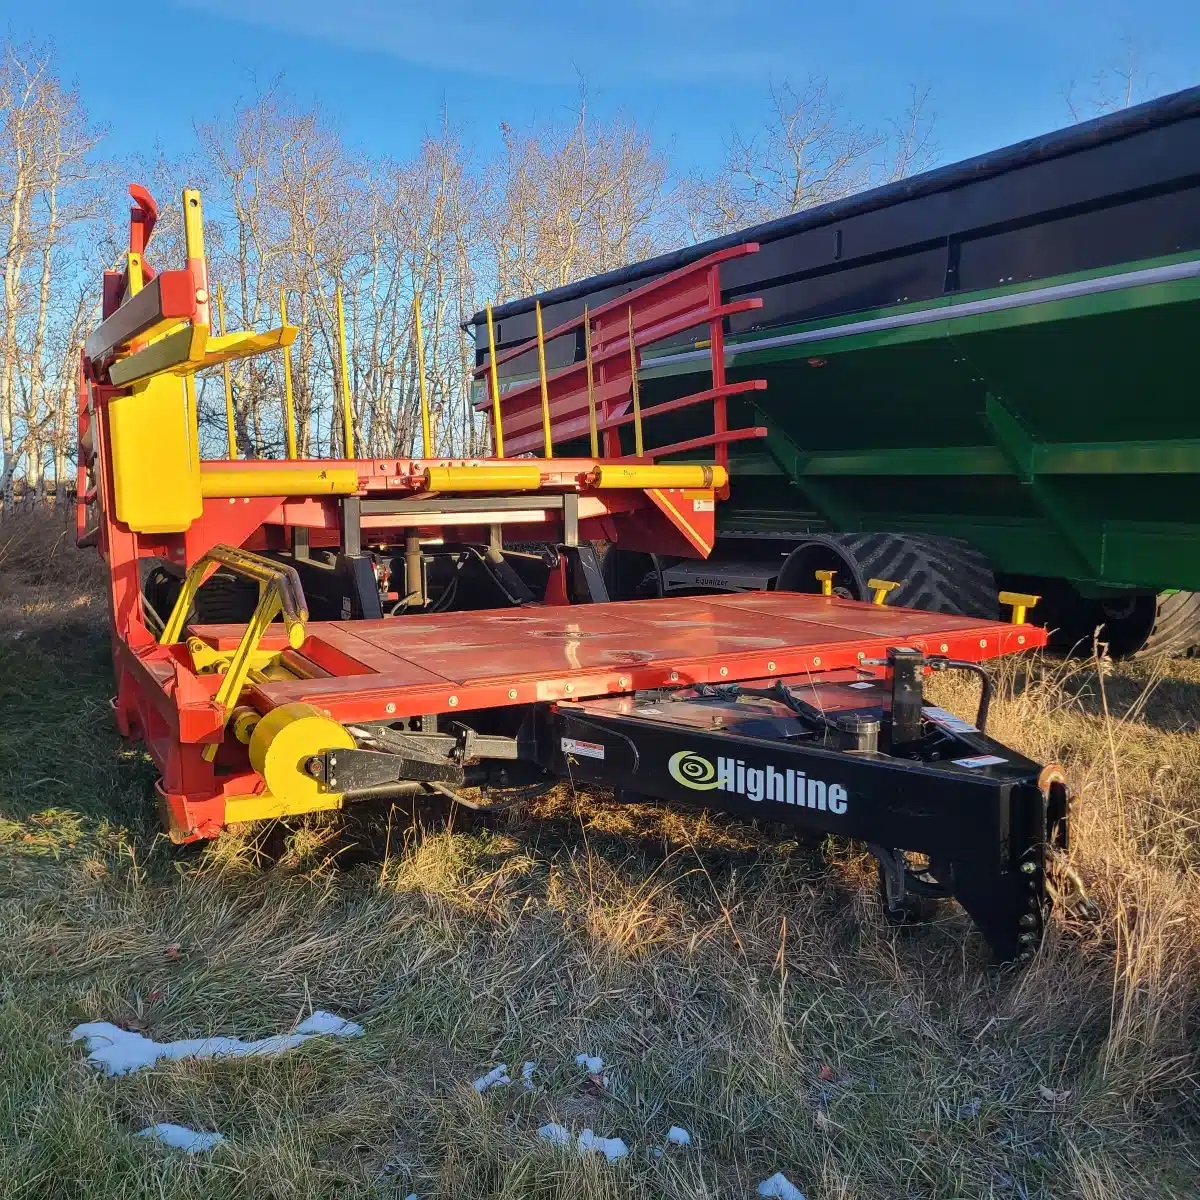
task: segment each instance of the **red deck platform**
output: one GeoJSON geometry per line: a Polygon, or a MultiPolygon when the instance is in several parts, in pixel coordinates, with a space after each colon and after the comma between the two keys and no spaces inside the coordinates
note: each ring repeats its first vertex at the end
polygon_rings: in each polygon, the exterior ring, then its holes
{"type": "MultiPolygon", "coordinates": [[[[590,605],[406,616],[402,619],[312,623],[301,651],[289,657],[289,667],[313,678],[290,678],[253,683],[248,699],[261,711],[294,701],[308,701],[344,721],[365,721],[600,696],[665,686],[808,675],[854,666],[863,658],[883,657],[890,646],[912,646],[929,654],[976,661],[1043,645],[1047,634],[1040,628],[878,606],[819,595],[758,592],[590,605]]],[[[234,649],[243,632],[242,626],[197,626],[189,631],[219,649],[234,649]]],[[[282,631],[274,646],[283,647],[282,631]]]]}

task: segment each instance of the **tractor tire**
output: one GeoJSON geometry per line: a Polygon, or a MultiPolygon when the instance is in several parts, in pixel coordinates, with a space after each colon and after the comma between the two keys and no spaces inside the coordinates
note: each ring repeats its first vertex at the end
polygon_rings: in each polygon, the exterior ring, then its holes
{"type": "Polygon", "coordinates": [[[657,556],[644,552],[624,550],[611,543],[594,543],[608,595],[611,601],[655,598],[662,595],[661,565],[657,556]]]}
{"type": "Polygon", "coordinates": [[[1049,591],[1044,613],[1035,612],[1052,631],[1050,647],[1060,653],[1089,655],[1097,638],[1113,659],[1136,659],[1156,657],[1193,657],[1200,649],[1200,593],[1189,591],[1155,593],[1135,592],[1105,600],[1082,599],[1069,587],[1059,594],[1049,591]]]}
{"type": "Polygon", "coordinates": [[[988,560],[963,540],[942,537],[879,533],[817,535],[797,546],[782,566],[777,583],[778,590],[812,592],[820,591],[814,572],[819,569],[836,570],[835,593],[853,599],[866,600],[872,598],[868,580],[875,578],[896,581],[900,586],[886,597],[889,605],[989,619],[1000,617],[995,578],[988,560]]]}
{"type": "Polygon", "coordinates": [[[1173,657],[1194,657],[1200,649],[1200,593],[1191,591],[1178,591],[1159,594],[1156,599],[1154,624],[1140,649],[1134,652],[1134,657],[1168,656],[1173,657]]]}
{"type": "MultiPolygon", "coordinates": [[[[198,589],[187,623],[207,624],[243,623],[249,619],[257,603],[258,589],[256,584],[224,569],[219,569],[198,589]]],[[[143,593],[147,603],[158,618],[165,622],[169,618],[182,587],[182,575],[161,565],[151,568],[143,585],[143,593]]]]}
{"type": "Polygon", "coordinates": [[[1099,629],[1099,639],[1107,645],[1113,658],[1190,657],[1196,653],[1200,639],[1200,593],[1188,591],[1135,594],[1127,599],[1092,602],[1091,624],[1083,633],[1089,645],[1094,631],[1099,629]]]}

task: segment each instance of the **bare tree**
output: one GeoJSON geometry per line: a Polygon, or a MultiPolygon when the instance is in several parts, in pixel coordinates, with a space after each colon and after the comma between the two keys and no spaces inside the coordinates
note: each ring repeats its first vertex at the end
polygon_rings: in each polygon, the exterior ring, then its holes
{"type": "Polygon", "coordinates": [[[59,289],[58,282],[73,275],[71,252],[76,231],[95,216],[94,164],[91,157],[100,137],[88,124],[77,93],[64,89],[53,73],[50,56],[44,49],[8,42],[0,51],[0,246],[3,250],[3,294],[0,320],[0,494],[7,502],[18,467],[23,460],[27,484],[43,491],[48,450],[56,462],[65,461],[65,448],[57,442],[63,428],[57,409],[72,397],[74,372],[61,341],[63,328],[77,328],[79,323],[70,288],[59,289]]]}
{"type": "Polygon", "coordinates": [[[887,131],[873,130],[849,117],[832,94],[826,79],[811,76],[801,89],[786,81],[769,89],[770,115],[766,128],[751,137],[735,131],[721,170],[714,176],[683,179],[677,200],[687,234],[695,241],[752,225],[840,198],[878,183],[898,179],[931,166],[936,154],[932,139],[933,119],[928,112],[929,92],[914,88],[907,113],[887,131]]]}
{"type": "Polygon", "coordinates": [[[487,239],[491,253],[496,298],[502,299],[547,289],[645,257],[659,246],[661,225],[655,218],[666,192],[667,164],[654,148],[648,135],[621,117],[606,125],[591,118],[584,98],[570,127],[550,126],[522,133],[502,123],[503,151],[488,173],[487,239]]]}
{"type": "Polygon", "coordinates": [[[1153,77],[1146,71],[1139,50],[1131,38],[1124,38],[1122,42],[1122,52],[1119,59],[1102,67],[1091,79],[1085,91],[1080,90],[1074,80],[1063,90],[1063,97],[1072,120],[1079,122],[1126,108],[1150,98],[1159,92],[1152,82],[1153,77]]]}
{"type": "MultiPolygon", "coordinates": [[[[357,452],[396,458],[420,449],[420,384],[426,386],[437,452],[477,454],[488,445],[487,426],[472,406],[474,349],[460,327],[483,303],[541,291],[648,256],[681,237],[697,238],[764,219],[923,168],[933,156],[926,94],[915,92],[907,115],[881,134],[849,120],[820,79],[799,90],[786,83],[771,90],[771,123],[755,137],[735,135],[720,173],[672,183],[667,162],[645,131],[625,117],[597,119],[583,94],[570,121],[522,130],[503,124],[501,150],[487,161],[479,159],[444,113],[409,160],[372,160],[349,149],[319,111],[296,105],[277,82],[196,131],[197,152],[180,160],[145,163],[138,171],[164,203],[150,258],[161,268],[185,256],[178,196],[184,184],[204,188],[210,280],[222,286],[230,328],[264,328],[278,320],[280,291],[300,334],[291,351],[300,454],[344,454],[335,294],[344,295],[349,345],[347,379],[357,452]],[[421,380],[415,337],[416,313],[424,329],[425,378],[421,380]]],[[[97,139],[76,96],[57,83],[47,54],[5,43],[0,60],[0,251],[4,252],[0,330],[0,491],[9,492],[18,471],[35,490],[68,477],[74,431],[75,349],[96,320],[98,268],[124,261],[124,221],[96,209],[97,139]]],[[[236,442],[250,456],[285,454],[280,355],[238,362],[231,370],[236,442]]],[[[209,455],[225,454],[225,409],[221,373],[209,373],[199,388],[202,448],[209,455]]]]}
{"type": "Polygon", "coordinates": [[[896,181],[931,169],[937,162],[939,151],[934,135],[936,116],[929,107],[931,91],[929,87],[920,88],[915,85],[910,90],[909,103],[901,118],[890,122],[891,131],[884,144],[886,149],[884,179],[888,182],[896,181]]]}
{"type": "MultiPolygon", "coordinates": [[[[337,222],[351,207],[346,196],[354,181],[344,148],[315,112],[297,110],[275,85],[236,109],[227,120],[199,126],[196,137],[214,176],[208,195],[210,277],[223,288],[227,323],[232,328],[262,328],[278,318],[280,289],[289,297],[289,320],[300,324],[301,333],[293,349],[299,448],[303,454],[313,449],[313,424],[332,377],[333,284],[343,265],[337,248],[345,243],[337,222]]],[[[232,372],[236,437],[239,447],[256,456],[282,456],[285,440],[279,403],[281,371],[276,361],[253,359],[238,363],[232,372]]],[[[209,379],[201,394],[201,412],[210,441],[223,442],[223,403],[215,402],[222,390],[209,379]]]]}
{"type": "Polygon", "coordinates": [[[470,315],[475,297],[475,255],[482,224],[478,182],[470,153],[444,115],[439,133],[427,135],[413,161],[385,166],[375,213],[368,298],[375,332],[365,381],[372,405],[371,442],[383,455],[405,454],[419,445],[419,384],[414,314],[418,305],[422,314],[426,376],[435,445],[460,452],[476,452],[482,448],[482,429],[467,401],[472,356],[458,326],[470,315]]]}

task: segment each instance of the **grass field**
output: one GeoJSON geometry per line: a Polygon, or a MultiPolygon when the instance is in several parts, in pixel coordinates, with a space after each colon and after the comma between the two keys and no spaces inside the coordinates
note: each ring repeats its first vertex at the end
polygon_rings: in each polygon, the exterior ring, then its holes
{"type": "MultiPolygon", "coordinates": [[[[470,1198],[747,1197],[779,1170],[813,1200],[985,1197],[1111,1198],[1196,1195],[1200,1151],[1200,666],[1037,662],[1025,677],[1010,668],[992,732],[1035,758],[1064,761],[1079,795],[1076,861],[1104,915],[1098,926],[1057,921],[1035,963],[1022,973],[992,969],[961,914],[898,935],[879,920],[869,864],[856,846],[801,847],[769,830],[664,807],[629,807],[562,789],[501,822],[449,823],[433,808],[414,819],[387,810],[236,835],[181,853],[159,836],[149,796],[153,770],[110,729],[106,635],[93,555],[74,551],[50,516],[0,524],[0,1197],[371,1197],[470,1198]],[[316,1041],[276,1059],[171,1063],[115,1080],[95,1073],[66,1035],[80,1021],[107,1020],[161,1039],[218,1034],[255,1037],[287,1030],[317,1007],[361,1022],[363,1039],[316,1041]],[[534,1134],[548,1120],[626,1140],[631,1157],[613,1164],[558,1152],[534,1134]],[[155,1120],[221,1131],[228,1145],[193,1159],[131,1136],[155,1120]],[[470,1082],[501,1061],[516,1075],[523,1060],[536,1060],[533,1091],[517,1084],[478,1095],[470,1082]],[[582,1051],[605,1058],[608,1088],[589,1082],[573,1060],[582,1051]],[[694,1146],[653,1155],[673,1123],[692,1132],[694,1146]]],[[[939,698],[968,712],[967,689],[939,698]]]]}

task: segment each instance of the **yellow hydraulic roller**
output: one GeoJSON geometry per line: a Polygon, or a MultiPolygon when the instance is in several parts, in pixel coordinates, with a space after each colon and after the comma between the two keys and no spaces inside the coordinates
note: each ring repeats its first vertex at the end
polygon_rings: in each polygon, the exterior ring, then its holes
{"type": "Polygon", "coordinates": [[[206,463],[201,466],[201,495],[206,498],[286,496],[352,495],[359,490],[358,472],[353,467],[337,467],[294,463],[265,465],[261,470],[227,467],[206,463]]]}
{"type": "Polygon", "coordinates": [[[240,706],[234,710],[229,725],[238,741],[244,744],[248,745],[254,730],[262,718],[257,711],[247,706],[240,706]]]}
{"type": "Polygon", "coordinates": [[[436,491],[468,492],[537,491],[542,485],[542,473],[540,467],[513,462],[511,465],[493,464],[474,466],[447,466],[427,467],[424,472],[424,485],[427,490],[436,491]]]}
{"type": "Polygon", "coordinates": [[[687,464],[665,465],[613,464],[596,465],[589,479],[594,487],[615,489],[692,488],[722,488],[729,481],[725,467],[687,464]]]}
{"type": "Polygon", "coordinates": [[[283,806],[283,813],[312,811],[315,807],[339,807],[342,796],[330,792],[307,772],[306,765],[310,758],[328,750],[355,748],[354,739],[344,726],[307,703],[295,702],[270,710],[254,727],[250,735],[249,754],[251,765],[263,778],[270,794],[283,806]]]}

